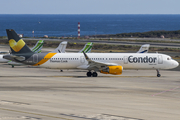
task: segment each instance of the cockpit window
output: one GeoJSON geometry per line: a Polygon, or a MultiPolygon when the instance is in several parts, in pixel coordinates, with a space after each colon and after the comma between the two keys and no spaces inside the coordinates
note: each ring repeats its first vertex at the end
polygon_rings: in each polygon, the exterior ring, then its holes
{"type": "Polygon", "coordinates": [[[170,56],[169,58],[168,56],[167,60],[171,60],[170,56]]]}

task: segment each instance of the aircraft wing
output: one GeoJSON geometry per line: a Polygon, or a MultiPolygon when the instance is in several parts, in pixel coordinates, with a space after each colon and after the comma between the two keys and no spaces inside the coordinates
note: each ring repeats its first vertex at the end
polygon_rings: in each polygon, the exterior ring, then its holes
{"type": "Polygon", "coordinates": [[[90,59],[84,51],[83,52],[83,53],[85,57],[88,62],[88,64],[86,65],[82,65],[78,67],[78,68],[91,70],[100,71],[107,68],[107,66],[118,66],[118,64],[114,63],[107,63],[98,61],[94,61],[90,59]]]}

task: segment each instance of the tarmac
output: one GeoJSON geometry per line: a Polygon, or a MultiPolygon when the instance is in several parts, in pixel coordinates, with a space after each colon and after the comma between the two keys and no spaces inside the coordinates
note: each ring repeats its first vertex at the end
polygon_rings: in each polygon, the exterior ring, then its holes
{"type": "Polygon", "coordinates": [[[97,78],[91,77],[86,77],[86,71],[80,70],[65,70],[61,73],[59,69],[36,68],[27,66],[16,66],[12,69],[9,65],[1,63],[0,66],[0,120],[72,120],[179,120],[180,114],[180,71],[170,71],[160,70],[162,77],[158,78],[155,70],[124,70],[122,75],[114,76],[116,75],[107,75],[99,73],[97,78]]]}

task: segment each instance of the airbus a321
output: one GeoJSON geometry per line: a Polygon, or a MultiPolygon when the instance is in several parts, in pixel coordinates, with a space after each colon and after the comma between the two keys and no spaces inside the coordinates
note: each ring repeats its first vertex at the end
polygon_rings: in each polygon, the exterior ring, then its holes
{"type": "Polygon", "coordinates": [[[161,76],[159,72],[160,69],[171,69],[176,67],[180,64],[178,62],[174,60],[168,55],[156,53],[102,53],[50,53],[35,53],[31,51],[24,41],[20,38],[19,37],[15,31],[11,29],[6,30],[12,54],[7,55],[3,56],[3,58],[14,61],[29,65],[42,67],[49,68],[70,69],[84,69],[88,71],[87,74],[88,77],[98,77],[97,72],[108,74],[118,75],[122,74],[123,69],[134,69],[157,70],[157,77],[161,76]]]}

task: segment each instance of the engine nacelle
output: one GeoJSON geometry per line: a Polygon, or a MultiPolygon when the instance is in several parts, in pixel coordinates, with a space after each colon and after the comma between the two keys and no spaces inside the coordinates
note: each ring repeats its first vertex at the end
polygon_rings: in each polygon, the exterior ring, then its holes
{"type": "Polygon", "coordinates": [[[123,68],[122,66],[108,66],[106,69],[99,71],[104,74],[109,74],[118,75],[122,74],[123,68]]]}

